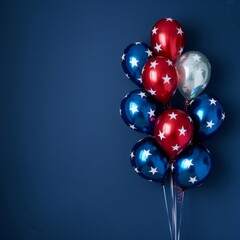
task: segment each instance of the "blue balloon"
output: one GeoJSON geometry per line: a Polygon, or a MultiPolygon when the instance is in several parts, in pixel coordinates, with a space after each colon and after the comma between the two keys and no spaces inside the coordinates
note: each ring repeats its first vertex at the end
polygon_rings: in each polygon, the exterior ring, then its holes
{"type": "Polygon", "coordinates": [[[201,94],[203,95],[200,95],[190,102],[190,107],[189,105],[188,112],[189,114],[193,120],[195,129],[195,137],[198,141],[202,141],[205,140],[214,134],[220,127],[225,118],[225,113],[222,105],[220,101],[214,96],[206,94],[201,94]]]}
{"type": "Polygon", "coordinates": [[[209,174],[211,167],[211,160],[210,153],[208,149],[200,145],[195,145],[191,146],[190,146],[174,159],[177,161],[173,164],[172,172],[173,171],[174,178],[178,186],[180,186],[183,190],[191,188],[198,186],[203,183],[206,178],[209,174]]]}
{"type": "Polygon", "coordinates": [[[136,84],[140,87],[143,87],[142,82],[142,71],[143,67],[150,57],[152,57],[152,52],[150,49],[150,47],[143,43],[138,42],[130,44],[125,50],[122,56],[122,66],[125,73],[128,78],[129,78],[136,84]]]}
{"type": "Polygon", "coordinates": [[[120,113],[123,120],[130,128],[139,132],[144,133],[151,135],[153,135],[154,130],[154,126],[156,119],[163,110],[160,107],[157,103],[146,91],[139,89],[140,90],[135,90],[126,95],[123,99],[121,103],[120,109],[120,113]]]}
{"type": "Polygon", "coordinates": [[[130,155],[131,163],[133,168],[138,175],[148,180],[156,182],[163,182],[168,173],[169,166],[168,159],[167,155],[162,151],[156,141],[153,137],[148,137],[146,138],[141,140],[134,146],[130,155]]]}

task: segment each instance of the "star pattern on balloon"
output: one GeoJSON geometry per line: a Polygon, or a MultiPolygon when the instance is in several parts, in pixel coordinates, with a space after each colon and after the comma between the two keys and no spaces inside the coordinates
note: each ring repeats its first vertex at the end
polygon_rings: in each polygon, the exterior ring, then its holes
{"type": "Polygon", "coordinates": [[[149,112],[146,113],[148,113],[150,118],[155,116],[155,110],[154,110],[150,108],[149,112]]]}
{"type": "Polygon", "coordinates": [[[154,68],[154,70],[159,63],[157,63],[156,59],[154,62],[150,62],[151,65],[150,68],[154,68]]]}
{"type": "Polygon", "coordinates": [[[197,178],[197,176],[193,177],[189,177],[189,181],[187,181],[193,184],[198,181],[197,178]]]}
{"type": "Polygon", "coordinates": [[[195,56],[192,56],[194,61],[200,61],[201,57],[197,54],[193,55],[195,56]]]}
{"type": "Polygon", "coordinates": [[[212,122],[214,121],[210,120],[212,121],[206,121],[207,125],[205,126],[208,128],[212,128],[214,124],[215,125],[216,124],[212,122]]]}
{"type": "Polygon", "coordinates": [[[157,34],[157,30],[159,29],[154,26],[154,28],[152,30],[152,35],[157,34]]]}
{"type": "Polygon", "coordinates": [[[161,140],[164,140],[162,139],[166,138],[164,134],[165,134],[162,130],[162,133],[160,130],[158,135],[161,140]]]}
{"type": "Polygon", "coordinates": [[[134,158],[134,154],[133,150],[130,154],[130,158],[133,159],[134,158]]]}
{"type": "Polygon", "coordinates": [[[216,107],[216,102],[217,102],[214,98],[210,98],[212,99],[209,99],[210,103],[210,105],[215,105],[216,107]]]}
{"type": "Polygon", "coordinates": [[[129,124],[129,127],[134,130],[136,129],[135,125],[133,124],[129,124]]]}
{"type": "Polygon", "coordinates": [[[156,91],[151,88],[151,89],[147,91],[152,95],[156,95],[156,91]]]}
{"type": "Polygon", "coordinates": [[[177,114],[176,114],[173,112],[170,114],[167,115],[170,117],[170,120],[174,119],[177,120],[177,114]]]}
{"type": "Polygon", "coordinates": [[[173,66],[173,62],[168,59],[167,60],[166,62],[168,63],[168,66],[173,66]]]}
{"type": "Polygon", "coordinates": [[[152,56],[152,50],[151,52],[149,48],[147,51],[144,51],[147,53],[148,57],[152,56]]]}
{"type": "Polygon", "coordinates": [[[162,51],[161,45],[162,46],[161,44],[157,44],[157,42],[154,48],[154,50],[155,48],[157,52],[162,51]]]}
{"type": "Polygon", "coordinates": [[[138,95],[142,98],[146,97],[146,93],[142,92],[139,92],[138,95]]]}
{"type": "Polygon", "coordinates": [[[181,129],[178,129],[179,133],[179,136],[184,135],[185,137],[185,132],[187,131],[184,127],[183,125],[181,129]]]}
{"type": "Polygon", "coordinates": [[[152,175],[156,175],[154,174],[158,173],[157,167],[155,168],[151,167],[151,171],[150,169],[149,172],[152,173],[152,175]]]}
{"type": "Polygon", "coordinates": [[[161,78],[164,80],[164,84],[168,83],[169,84],[171,83],[169,82],[171,79],[172,78],[168,76],[168,74],[166,74],[166,76],[161,78]]]}
{"type": "Polygon", "coordinates": [[[177,34],[180,34],[182,37],[183,32],[184,33],[181,28],[182,27],[178,28],[177,29],[177,34]]]}
{"type": "Polygon", "coordinates": [[[147,149],[144,149],[142,155],[143,159],[147,159],[150,155],[153,155],[150,153],[150,149],[146,150],[147,149]]]}

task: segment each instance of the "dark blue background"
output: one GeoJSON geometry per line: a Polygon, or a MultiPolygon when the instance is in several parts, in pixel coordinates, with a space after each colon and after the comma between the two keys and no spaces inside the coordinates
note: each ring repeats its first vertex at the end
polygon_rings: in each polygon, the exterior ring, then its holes
{"type": "MultiPolygon", "coordinates": [[[[240,14],[240,5],[237,0],[205,1],[162,1],[158,0],[144,1],[80,1],[75,0],[15,1],[5,0],[0,3],[0,222],[0,240],[7,240],[123,240],[169,239],[162,189],[159,185],[147,182],[138,177],[131,168],[129,158],[130,150],[136,141],[144,136],[133,131],[125,126],[119,115],[119,104],[124,95],[137,87],[126,78],[121,68],[121,53],[129,43],[137,41],[149,42],[149,36],[152,25],[162,17],[176,18],[184,26],[187,37],[186,50],[197,50],[203,52],[210,60],[212,67],[212,76],[206,92],[214,94],[220,98],[225,107],[227,117],[224,125],[219,132],[206,143],[213,155],[213,167],[211,175],[203,186],[186,192],[182,230],[182,240],[240,239],[239,223],[240,171],[239,151],[240,147],[240,113],[240,76],[239,72],[240,14]]],[[[182,100],[178,93],[174,98],[182,100]]]]}

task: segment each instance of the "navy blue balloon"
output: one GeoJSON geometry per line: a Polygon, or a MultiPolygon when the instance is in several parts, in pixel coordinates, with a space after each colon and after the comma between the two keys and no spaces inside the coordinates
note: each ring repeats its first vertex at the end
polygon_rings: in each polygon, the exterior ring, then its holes
{"type": "Polygon", "coordinates": [[[176,182],[178,186],[179,186],[184,190],[195,187],[201,185],[209,174],[211,167],[211,159],[209,150],[204,147],[200,145],[193,145],[184,150],[181,154],[176,157],[176,161],[173,166],[173,174],[176,182]]]}
{"type": "Polygon", "coordinates": [[[129,78],[136,84],[140,87],[143,87],[142,82],[142,71],[143,67],[152,55],[152,50],[151,52],[150,47],[143,43],[137,42],[132,44],[131,44],[125,49],[123,54],[122,57],[122,66],[125,73],[128,78],[129,78]]]}
{"type": "Polygon", "coordinates": [[[154,129],[154,125],[157,118],[163,110],[162,109],[152,97],[145,91],[141,89],[137,90],[135,90],[126,95],[123,99],[121,103],[120,109],[120,113],[123,120],[130,128],[139,132],[144,133],[151,135],[153,135],[154,129]]]}
{"type": "Polygon", "coordinates": [[[133,168],[138,175],[148,180],[156,182],[163,182],[168,173],[169,165],[167,156],[160,148],[156,141],[153,137],[148,137],[146,138],[141,140],[137,143],[136,143],[131,152],[130,157],[131,163],[133,168]]]}
{"type": "Polygon", "coordinates": [[[195,129],[195,138],[200,141],[206,140],[208,138],[214,134],[220,127],[225,118],[225,113],[222,105],[219,99],[214,96],[206,94],[201,94],[203,95],[200,95],[190,102],[190,107],[189,105],[188,112],[189,114],[193,120],[195,129]]]}

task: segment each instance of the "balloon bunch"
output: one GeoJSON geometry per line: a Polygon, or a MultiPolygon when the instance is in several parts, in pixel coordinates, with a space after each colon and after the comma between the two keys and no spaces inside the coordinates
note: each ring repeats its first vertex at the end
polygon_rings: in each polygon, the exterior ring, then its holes
{"type": "MultiPolygon", "coordinates": [[[[206,87],[210,79],[211,69],[209,61],[202,53],[195,51],[183,52],[185,41],[185,32],[179,22],[171,18],[165,18],[159,20],[152,28],[150,36],[152,49],[146,44],[139,42],[130,44],[124,51],[122,58],[122,66],[127,78],[128,78],[141,88],[135,90],[126,95],[121,102],[120,113],[124,122],[133,130],[150,135],[136,143],[131,152],[130,157],[133,168],[138,175],[148,180],[164,184],[170,175],[171,185],[183,192],[187,189],[195,187],[203,183],[210,171],[211,167],[211,158],[209,150],[200,143],[207,139],[215,133],[221,125],[225,117],[224,109],[218,98],[208,94],[201,94],[206,87]],[[177,88],[185,99],[183,110],[172,108],[170,101],[176,91],[177,88]]],[[[179,239],[179,234],[177,234],[176,224],[171,224],[170,229],[172,239],[179,239]]],[[[176,196],[172,197],[172,212],[176,204],[176,196]]]]}

